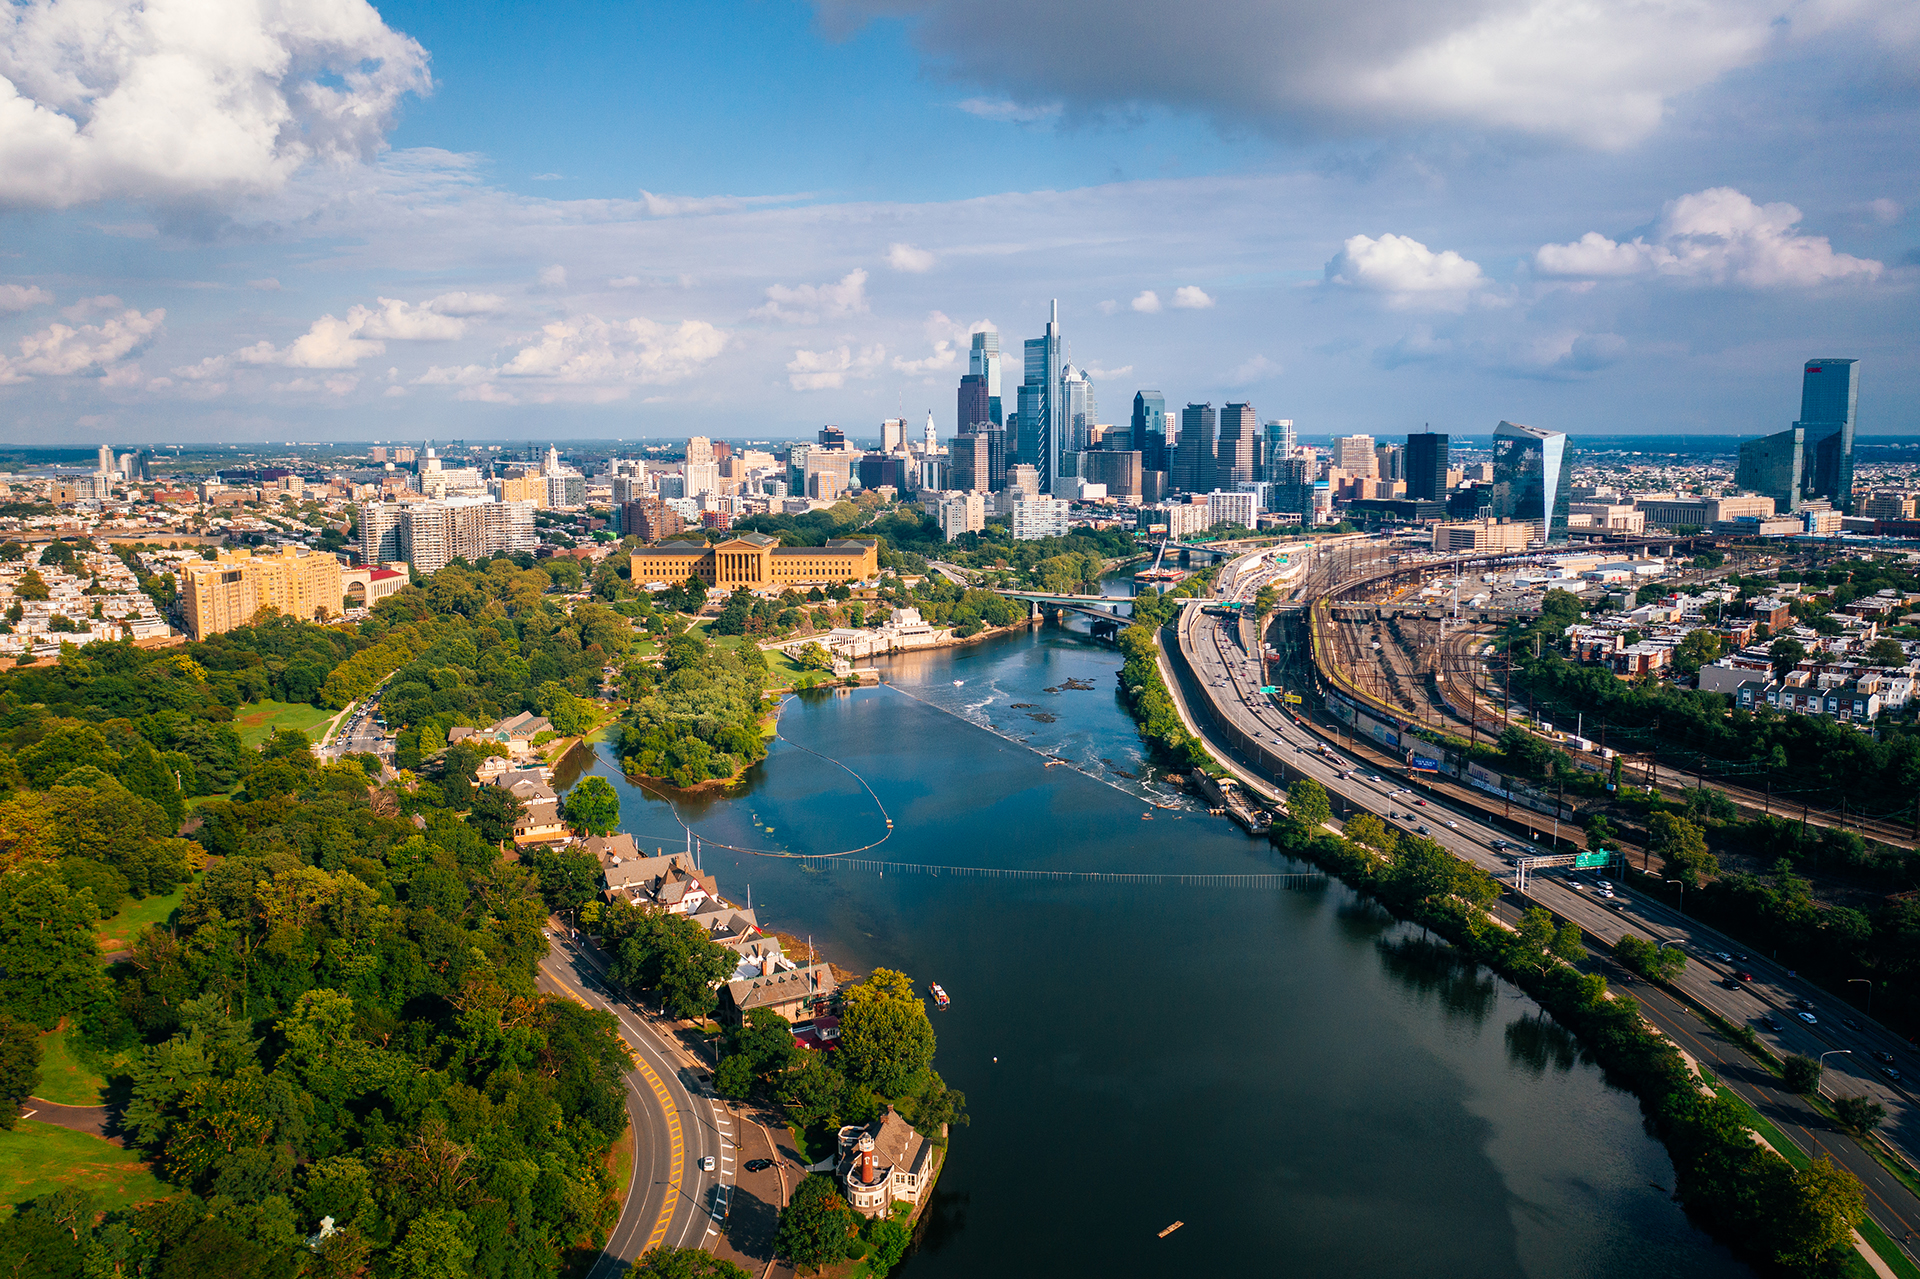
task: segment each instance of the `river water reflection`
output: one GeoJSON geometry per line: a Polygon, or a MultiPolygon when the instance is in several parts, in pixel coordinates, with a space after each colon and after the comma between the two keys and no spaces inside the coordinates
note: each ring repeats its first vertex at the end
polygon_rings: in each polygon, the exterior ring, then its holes
{"type": "MultiPolygon", "coordinates": [[[[994,1274],[1157,1276],[1196,1266],[1287,1276],[1735,1276],[1749,1273],[1685,1220],[1669,1197],[1673,1169],[1628,1094],[1611,1087],[1531,1000],[1335,883],[1262,891],[983,880],[803,869],[798,863],[708,847],[704,862],[730,898],[751,897],[765,925],[807,935],[849,968],[888,966],[945,986],[955,1003],[936,1016],[941,1074],[967,1095],[973,1125],[958,1132],[921,1247],[903,1271],[913,1279],[994,1274]]],[[[671,810],[596,763],[621,789],[624,824],[646,848],[679,846],[683,819],[706,840],[746,848],[821,854],[886,840],[864,857],[925,864],[1104,871],[1256,872],[1301,869],[1203,811],[1150,809],[1142,797],[1170,794],[1150,773],[1115,691],[1119,654],[1072,628],[1049,627],[980,645],[892,660],[885,688],[809,694],[785,705],[774,750],[735,797],[696,797],[671,810]]]]}

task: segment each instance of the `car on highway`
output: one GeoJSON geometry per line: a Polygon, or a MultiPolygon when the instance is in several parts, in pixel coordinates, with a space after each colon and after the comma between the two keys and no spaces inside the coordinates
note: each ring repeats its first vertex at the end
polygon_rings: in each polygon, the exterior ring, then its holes
{"type": "Polygon", "coordinates": [[[1448,828],[1456,830],[1460,829],[1458,822],[1450,819],[1445,822],[1448,828]]]}
{"type": "Polygon", "coordinates": [[[702,1172],[714,1172],[716,1165],[715,1158],[711,1155],[705,1155],[700,1160],[699,1165],[702,1172]]]}
{"type": "Polygon", "coordinates": [[[1779,1022],[1768,1014],[1757,1019],[1769,1029],[1775,1032],[1780,1032],[1783,1028],[1779,1022]]]}
{"type": "Polygon", "coordinates": [[[1842,1018],[1842,1024],[1848,1028],[1857,1032],[1865,1030],[1858,1022],[1851,1018],[1842,1018]]]}
{"type": "Polygon", "coordinates": [[[1749,971],[1742,970],[1736,974],[1737,979],[1742,982],[1752,982],[1755,976],[1749,971]]]}
{"type": "Polygon", "coordinates": [[[1883,1067],[1882,1072],[1887,1078],[1895,1082],[1899,1082],[1902,1078],[1900,1070],[1890,1067],[1883,1067]]]}
{"type": "Polygon", "coordinates": [[[1894,1054],[1882,1051],[1874,1051],[1872,1054],[1875,1058],[1884,1064],[1893,1064],[1895,1060],[1894,1054]]]}
{"type": "Polygon", "coordinates": [[[1416,828],[1419,835],[1424,836],[1430,835],[1431,833],[1428,827],[1424,825],[1421,825],[1416,828]]]}
{"type": "Polygon", "coordinates": [[[1812,1025],[1818,1025],[1818,1020],[1815,1014],[1805,1011],[1796,1011],[1795,1016],[1807,1024],[1812,1025]]]}
{"type": "Polygon", "coordinates": [[[1788,1001],[1790,1007],[1811,1011],[1815,1006],[1808,1000],[1803,997],[1794,997],[1788,1001]]]}
{"type": "Polygon", "coordinates": [[[757,1172],[769,1169],[774,1166],[774,1161],[767,1159],[755,1159],[744,1162],[743,1168],[749,1172],[757,1172]]]}
{"type": "Polygon", "coordinates": [[[1428,802],[1425,798],[1415,798],[1414,803],[1419,806],[1426,806],[1428,802]]]}
{"type": "Polygon", "coordinates": [[[1713,956],[1716,960],[1727,963],[1733,962],[1733,956],[1725,952],[1715,952],[1713,956]]]}

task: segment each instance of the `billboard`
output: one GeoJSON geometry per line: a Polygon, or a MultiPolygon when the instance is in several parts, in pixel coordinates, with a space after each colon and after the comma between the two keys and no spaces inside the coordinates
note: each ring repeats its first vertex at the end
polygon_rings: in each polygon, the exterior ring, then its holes
{"type": "Polygon", "coordinates": [[[1406,756],[1406,762],[1409,768],[1418,771],[1439,771],[1441,765],[1438,759],[1421,755],[1410,749],[1406,756]]]}

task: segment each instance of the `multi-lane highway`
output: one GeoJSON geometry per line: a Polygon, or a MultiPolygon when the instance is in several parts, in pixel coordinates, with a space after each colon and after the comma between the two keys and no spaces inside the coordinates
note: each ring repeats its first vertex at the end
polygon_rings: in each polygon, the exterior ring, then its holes
{"type": "MultiPolygon", "coordinates": [[[[1886,1029],[1833,1002],[1771,957],[1742,954],[1738,944],[1665,906],[1614,886],[1608,899],[1592,874],[1555,871],[1530,875],[1528,898],[1577,923],[1589,936],[1609,945],[1627,933],[1683,947],[1689,962],[1675,985],[1688,997],[1737,1025],[1752,1027],[1775,1053],[1827,1056],[1825,1091],[1831,1096],[1865,1094],[1887,1106],[1886,1136],[1898,1152],[1912,1158],[1920,1137],[1907,1081],[1890,1079],[1885,1070],[1920,1071],[1920,1055],[1886,1029]]],[[[1305,775],[1324,785],[1339,811],[1372,812],[1399,829],[1432,838],[1448,851],[1512,884],[1510,854],[1524,832],[1442,786],[1412,785],[1392,768],[1398,762],[1364,748],[1338,748],[1262,694],[1258,657],[1241,649],[1236,620],[1205,616],[1198,607],[1188,607],[1175,625],[1187,672],[1174,664],[1187,705],[1204,698],[1215,716],[1259,743],[1262,758],[1242,760],[1247,774],[1274,786],[1305,775]]],[[[1889,1196],[1905,1194],[1857,1145],[1828,1135],[1827,1145],[1845,1148],[1857,1175],[1890,1183],[1889,1196]]],[[[1920,1225],[1920,1206],[1909,1193],[1894,1217],[1881,1223],[1897,1239],[1920,1225]]],[[[1224,735],[1213,734],[1217,750],[1224,735]]]]}
{"type": "Polygon", "coordinates": [[[742,1122],[704,1084],[707,1069],[605,981],[605,958],[587,943],[566,940],[563,929],[555,928],[551,952],[540,962],[541,987],[613,1014],[637,1064],[626,1078],[627,1103],[637,1155],[629,1197],[590,1279],[603,1279],[623,1272],[639,1255],[656,1246],[711,1249],[724,1229],[731,1194],[737,1178],[738,1126],[742,1122]]]}

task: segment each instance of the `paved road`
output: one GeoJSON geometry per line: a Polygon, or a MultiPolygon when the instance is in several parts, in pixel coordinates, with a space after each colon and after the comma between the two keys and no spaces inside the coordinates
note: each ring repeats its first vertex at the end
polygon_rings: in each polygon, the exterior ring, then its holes
{"type": "Polygon", "coordinates": [[[385,757],[391,753],[391,743],[384,732],[373,723],[379,712],[378,695],[350,709],[340,732],[327,748],[329,758],[338,758],[351,753],[376,753],[385,757]]]}
{"type": "MultiPolygon", "coordinates": [[[[1831,1095],[1865,1093],[1888,1107],[1887,1137],[1911,1158],[1920,1135],[1920,1114],[1905,1086],[1883,1078],[1873,1052],[1893,1053],[1899,1068],[1910,1074],[1920,1059],[1889,1031],[1857,1015],[1828,1010],[1822,993],[1767,957],[1720,961],[1715,953],[1740,954],[1734,942],[1659,903],[1618,889],[1613,899],[1599,898],[1591,875],[1554,871],[1531,876],[1528,897],[1577,923],[1591,936],[1610,945],[1626,933],[1681,943],[1690,959],[1676,985],[1688,996],[1737,1025],[1752,1026],[1776,1053],[1814,1055],[1834,1049],[1852,1049],[1852,1055],[1827,1057],[1826,1091],[1831,1095]],[[1817,1025],[1808,1025],[1794,1017],[1789,1001],[1797,997],[1815,1002],[1817,1025]],[[1733,980],[1740,971],[1754,974],[1751,983],[1733,980]],[[1766,1028],[1765,1017],[1772,1017],[1781,1030],[1766,1028]]],[[[1494,840],[1514,841],[1515,832],[1502,830],[1491,816],[1422,783],[1418,795],[1377,756],[1335,747],[1260,695],[1258,661],[1240,650],[1234,621],[1208,617],[1190,606],[1177,624],[1180,645],[1193,670],[1180,689],[1189,702],[1204,697],[1218,715],[1259,740],[1283,759],[1281,784],[1302,773],[1323,784],[1339,809],[1372,812],[1402,830],[1426,832],[1446,849],[1511,884],[1512,870],[1494,840]]],[[[1866,1181],[1882,1172],[1857,1145],[1828,1137],[1828,1143],[1851,1154],[1845,1163],[1866,1181]]],[[[1880,1222],[1898,1240],[1917,1210],[1909,1198],[1898,1217],[1880,1222]]]]}
{"type": "Polygon", "coordinates": [[[637,1153],[629,1199],[589,1279],[605,1279],[652,1247],[713,1248],[723,1230],[736,1175],[737,1120],[701,1080],[708,1070],[633,1005],[613,997],[603,977],[605,959],[589,945],[564,942],[556,929],[553,949],[540,963],[541,986],[615,1014],[623,1038],[633,1050],[638,1068],[626,1077],[627,1101],[637,1153]],[[714,1160],[712,1172],[702,1169],[707,1158],[714,1160]]]}

